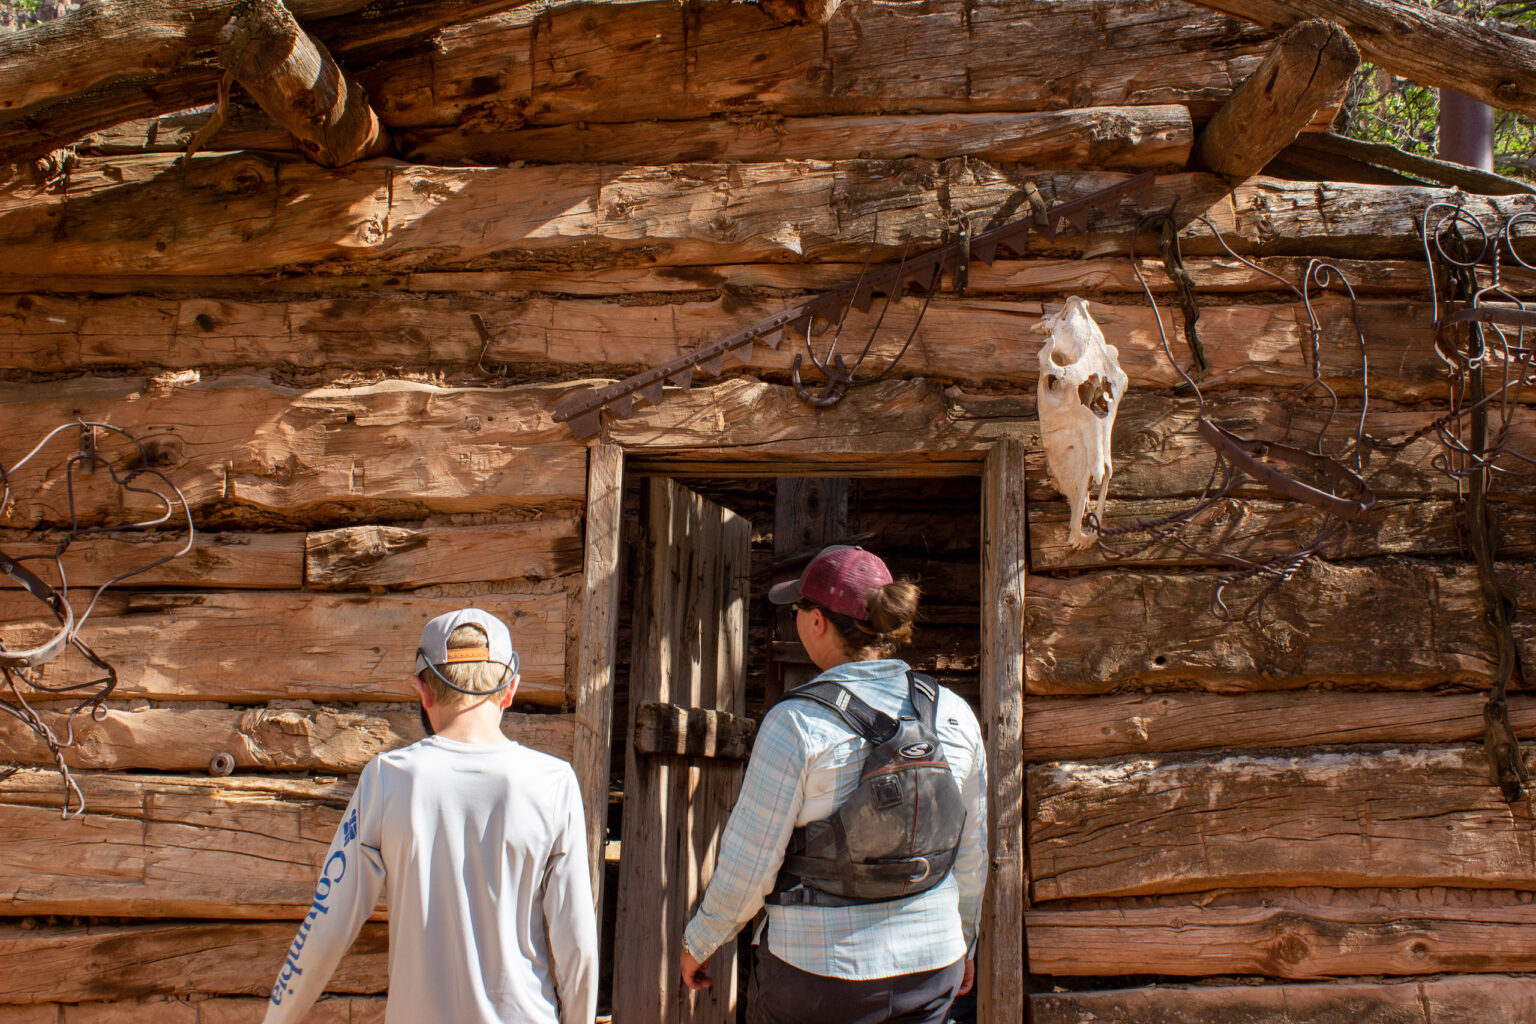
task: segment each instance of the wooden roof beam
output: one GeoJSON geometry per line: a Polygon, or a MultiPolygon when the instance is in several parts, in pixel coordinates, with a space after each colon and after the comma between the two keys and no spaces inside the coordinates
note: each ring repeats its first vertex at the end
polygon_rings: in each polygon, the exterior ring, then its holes
{"type": "MultiPolygon", "coordinates": [[[[181,0],[177,3],[104,0],[68,17],[0,38],[0,163],[34,159],[94,131],[131,120],[179,111],[214,102],[220,70],[211,60],[219,31],[235,12],[236,0],[181,0]]],[[[292,0],[288,9],[339,58],[362,54],[371,59],[396,52],[450,24],[476,19],[525,4],[529,0],[420,0],[407,6],[391,0],[292,0]]]]}
{"type": "Polygon", "coordinates": [[[1498,108],[1536,116],[1536,42],[1488,27],[1468,18],[1440,13],[1432,8],[1400,0],[1191,0],[1198,5],[1240,18],[1276,31],[1310,18],[1328,18],[1342,26],[1367,60],[1422,85],[1450,88],[1498,108]]]}
{"type": "Polygon", "coordinates": [[[389,140],[362,86],[334,59],[324,45],[304,31],[282,0],[242,0],[219,35],[219,61],[269,115],[285,127],[298,141],[299,148],[307,157],[325,166],[335,167],[385,152],[389,140]]]}
{"type": "Polygon", "coordinates": [[[1195,141],[1192,165],[1243,180],[1259,172],[1275,155],[1292,143],[1322,108],[1330,104],[1359,65],[1360,53],[1346,32],[1336,24],[1320,19],[1309,19],[1287,29],[1261,63],[1213,117],[1195,141]]]}
{"type": "MultiPolygon", "coordinates": [[[[27,114],[53,102],[77,97],[92,90],[140,76],[164,74],[186,66],[214,46],[216,34],[233,13],[237,0],[181,0],[148,4],[124,0],[102,0],[66,17],[0,38],[0,113],[9,118],[27,114]]],[[[367,6],[370,0],[291,0],[294,16],[306,20],[349,14],[367,6]]]]}

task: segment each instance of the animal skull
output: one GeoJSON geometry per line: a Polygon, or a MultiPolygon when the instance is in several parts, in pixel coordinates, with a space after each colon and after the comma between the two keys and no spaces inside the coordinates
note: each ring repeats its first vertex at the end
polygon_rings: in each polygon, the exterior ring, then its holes
{"type": "Polygon", "coordinates": [[[1062,310],[1039,323],[1034,330],[1051,335],[1039,354],[1038,409],[1043,443],[1052,480],[1069,502],[1071,517],[1069,537],[1072,548],[1091,547],[1096,537],[1081,528],[1091,483],[1099,485],[1095,515],[1101,518],[1111,471],[1111,434],[1116,413],[1129,380],[1119,366],[1115,347],[1106,344],[1102,333],[1088,313],[1088,302],[1076,296],[1069,298],[1062,310]]]}

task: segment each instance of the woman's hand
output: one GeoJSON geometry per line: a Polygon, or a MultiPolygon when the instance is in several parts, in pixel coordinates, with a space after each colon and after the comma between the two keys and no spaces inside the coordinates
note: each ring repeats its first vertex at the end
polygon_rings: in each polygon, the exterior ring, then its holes
{"type": "MultiPolygon", "coordinates": [[[[708,959],[702,963],[696,960],[685,947],[680,957],[680,969],[683,982],[691,990],[697,991],[711,988],[712,982],[707,973],[708,959]]],[[[970,966],[968,961],[968,975],[970,966]]]]}

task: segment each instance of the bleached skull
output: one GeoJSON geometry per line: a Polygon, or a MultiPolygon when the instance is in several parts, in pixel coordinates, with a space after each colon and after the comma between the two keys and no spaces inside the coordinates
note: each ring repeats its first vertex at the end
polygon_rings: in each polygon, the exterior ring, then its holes
{"type": "Polygon", "coordinates": [[[1086,548],[1094,543],[1095,536],[1081,528],[1091,484],[1099,486],[1095,514],[1101,518],[1111,472],[1111,433],[1116,413],[1129,381],[1119,366],[1115,347],[1106,344],[1102,333],[1088,313],[1088,302],[1074,295],[1059,313],[1046,317],[1034,330],[1051,335],[1039,354],[1038,413],[1050,476],[1069,502],[1071,518],[1069,536],[1072,548],[1086,548]]]}

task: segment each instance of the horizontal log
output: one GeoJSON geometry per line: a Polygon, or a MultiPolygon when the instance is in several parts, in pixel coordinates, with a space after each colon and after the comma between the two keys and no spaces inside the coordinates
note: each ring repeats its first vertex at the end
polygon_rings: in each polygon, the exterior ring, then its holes
{"type": "MultiPolygon", "coordinates": [[[[59,927],[0,924],[0,1004],[140,999],[157,995],[265,995],[269,990],[295,932],[290,922],[177,922],[59,927]]],[[[387,990],[387,924],[368,923],[325,987],[332,993],[381,993],[387,990]]]]}
{"type": "MultiPolygon", "coordinates": [[[[1195,892],[1220,888],[1322,886],[1345,888],[1437,886],[1536,890],[1536,861],[1529,838],[1533,815],[1530,799],[1508,804],[1489,779],[1486,756],[1480,744],[1458,748],[1408,747],[1377,751],[1264,756],[1236,754],[1212,758],[1140,757],[1132,760],[1052,763],[1028,769],[1031,874],[1035,901],[1102,896],[1195,892]]],[[[1536,767],[1536,751],[1526,751],[1527,762],[1536,767]]]]}
{"type": "Polygon", "coordinates": [[[79,819],[60,820],[61,787],[56,772],[26,768],[0,782],[0,821],[8,837],[5,915],[52,914],[219,918],[298,918],[309,903],[320,864],[352,789],[352,782],[316,782],[269,779],[209,779],[76,773],[87,809],[79,819]]]}
{"type": "Polygon", "coordinates": [[[439,35],[433,53],[410,54],[359,73],[391,127],[461,124],[467,133],[540,125],[751,115],[766,111],[787,115],[879,113],[889,110],[938,112],[1058,109],[1071,106],[1189,103],[1202,122],[1257,62],[1273,36],[1166,1],[1105,7],[1081,0],[1064,3],[1030,2],[972,7],[955,0],[918,5],[865,5],[846,9],[828,23],[784,24],[756,4],[700,3],[683,18],[665,2],[627,4],[624,9],[572,4],[515,12],[454,27],[439,35]],[[1017,60],[1021,44],[1033,59],[1017,60]]]}
{"type": "Polygon", "coordinates": [[[786,465],[797,465],[797,473],[820,472],[842,475],[977,475],[984,452],[994,440],[1024,426],[1024,412],[1010,406],[1010,419],[993,416],[966,417],[936,383],[925,381],[885,381],[860,390],[856,400],[824,408],[809,418],[791,388],[738,378],[711,387],[680,391],[669,389],[660,406],[637,406],[632,417],[605,421],[610,441],[644,448],[625,463],[641,473],[653,467],[669,474],[700,473],[723,477],[782,476],[786,465]]]}
{"type": "MultiPolygon", "coordinates": [[[[299,589],[304,583],[304,535],[296,533],[197,532],[192,551],[129,578],[125,585],[140,587],[165,586],[229,587],[247,589],[299,589]]],[[[83,536],[70,543],[63,557],[65,576],[70,587],[96,587],[120,573],[175,555],[185,546],[185,534],[127,533],[83,536]]],[[[56,586],[60,581],[51,557],[66,537],[61,533],[49,542],[32,539],[33,534],[0,535],[0,548],[15,559],[42,558],[24,564],[56,586]]],[[[9,577],[0,576],[0,589],[13,589],[9,577]]]]}
{"type": "MultiPolygon", "coordinates": [[[[1094,548],[1079,551],[1069,546],[1066,503],[1061,501],[1035,502],[1029,508],[1030,569],[1036,572],[1070,568],[1209,566],[1219,564],[1213,552],[1249,559],[1271,558],[1310,543],[1320,522],[1317,512],[1305,505],[1260,499],[1231,498],[1180,535],[1196,554],[1158,542],[1140,551],[1140,543],[1106,537],[1106,542],[1124,554],[1114,558],[1094,548]]],[[[1324,545],[1321,555],[1331,560],[1358,559],[1386,555],[1457,556],[1466,552],[1461,513],[1453,500],[1399,498],[1380,501],[1367,514],[1346,523],[1342,534],[1324,545]]],[[[1497,519],[1496,544],[1501,557],[1512,558],[1536,554],[1536,506],[1501,501],[1495,504],[1497,519]]],[[[1133,527],[1139,521],[1155,520],[1190,508],[1190,500],[1108,501],[1103,521],[1109,530],[1133,527]]]]}
{"type": "MultiPolygon", "coordinates": [[[[1292,689],[1323,682],[1355,686],[1378,684],[1396,689],[1424,689],[1448,683],[1486,686],[1498,664],[1494,638],[1483,622],[1485,609],[1475,569],[1399,561],[1349,567],[1312,561],[1266,599],[1262,614],[1248,621],[1236,618],[1260,588],[1256,582],[1232,586],[1224,596],[1234,618],[1223,621],[1210,611],[1218,578],[1215,574],[1180,575],[1122,571],[1059,578],[1031,575],[1026,613],[1028,692],[1039,694],[1105,693],[1125,687],[1193,687],[1222,692],[1292,689]]],[[[1524,606],[1536,598],[1536,572],[1505,566],[1499,575],[1524,606]]],[[[1517,632],[1517,642],[1525,658],[1536,657],[1536,624],[1524,623],[1517,632]]]]}
{"type": "MultiPolygon", "coordinates": [[[[63,751],[64,761],[73,768],[100,770],[145,770],[187,773],[209,771],[214,758],[228,754],[236,771],[302,771],[328,773],[358,773],[375,755],[413,743],[425,736],[417,711],[369,712],[324,707],[312,709],[275,708],[225,709],[172,707],[132,709],[108,708],[102,718],[81,714],[72,721],[75,744],[63,751]]],[[[503,720],[503,731],[518,743],[571,760],[574,722],[569,715],[508,713],[503,720]]],[[[9,715],[0,721],[0,759],[12,764],[53,765],[53,756],[41,738],[9,715]]],[[[63,715],[45,712],[43,718],[59,737],[67,735],[70,724],[63,715]]]]}
{"type": "MultiPolygon", "coordinates": [[[[822,260],[882,262],[938,243],[959,216],[980,224],[1021,199],[1015,174],[977,160],[727,163],[656,166],[574,165],[446,169],[373,159],[336,170],[314,167],[291,155],[205,155],[175,166],[170,155],[84,159],[70,174],[66,188],[40,195],[36,184],[19,180],[0,184],[0,265],[27,268],[30,275],[252,274],[304,268],[340,272],[595,266],[822,260]],[[118,227],[127,222],[137,226],[129,238],[118,227]]],[[[1177,198],[1182,219],[1207,211],[1224,240],[1241,251],[1269,255],[1408,257],[1421,252],[1418,219],[1427,203],[1456,198],[1457,190],[1253,180],[1234,189],[1215,175],[1175,174],[1156,179],[1140,209],[1166,208],[1177,198]]],[[[1035,232],[1022,246],[1029,254],[1122,254],[1139,212],[1128,205],[1084,232],[1064,231],[1052,241],[1035,232]]],[[[1031,177],[1048,203],[1068,202],[1126,179],[1120,172],[1042,173],[1031,177]]],[[[1498,223],[1526,206],[1521,197],[1465,197],[1467,213],[1498,223]]],[[[1220,254],[1208,229],[1198,223],[1185,231],[1184,251],[1191,256],[1220,254]]]]}
{"type": "MultiPolygon", "coordinates": [[[[9,35],[4,45],[5,85],[0,87],[0,131],[0,162],[25,161],[69,144],[87,133],[129,120],[205,106],[214,102],[221,71],[204,58],[236,4],[231,0],[196,0],[185,4],[101,3],[28,31],[9,35]],[[71,68],[71,74],[57,75],[59,65],[71,68]],[[14,94],[20,91],[29,98],[18,102],[14,94]]],[[[448,24],[508,9],[523,0],[420,0],[405,7],[385,0],[363,3],[352,0],[300,0],[291,6],[306,27],[344,61],[371,61],[423,41],[448,24]]]]}
{"type": "Polygon", "coordinates": [[[1033,1024],[1231,1024],[1238,1021],[1261,1021],[1265,1024],[1521,1024],[1536,1017],[1536,988],[1530,976],[1479,976],[1468,978],[1451,977],[1410,982],[1364,982],[1254,986],[1157,987],[1093,992],[1039,993],[1029,996],[1033,1024]]]}
{"type": "MultiPolygon", "coordinates": [[[[133,6],[111,3],[94,5],[0,40],[0,110],[5,120],[21,117],[46,103],[76,96],[98,87],[142,75],[155,75],[191,63],[195,55],[212,47],[217,34],[236,6],[235,0],[183,0],[174,5],[154,4],[133,6]],[[48,68],[55,60],[70,70],[66,76],[48,68]]],[[[293,13],[305,20],[353,13],[367,5],[368,0],[294,0],[293,13]]]]}
{"type": "Polygon", "coordinates": [[[322,590],[373,587],[412,588],[443,584],[516,579],[545,579],[581,571],[581,525],[571,518],[550,518],[485,526],[419,527],[372,525],[308,533],[305,542],[305,582],[309,588],[322,590]]]}
{"type": "Polygon", "coordinates": [[[643,121],[611,124],[584,123],[467,134],[455,126],[406,132],[396,141],[403,158],[421,164],[502,163],[519,160],[549,163],[610,163],[655,164],[694,161],[768,161],[792,159],[892,159],[912,156],[933,159],[966,155],[991,162],[1020,163],[1057,168],[1161,169],[1184,166],[1194,136],[1187,106],[1098,107],[1033,113],[906,115],[643,121]]]}
{"type": "MultiPolygon", "coordinates": [[[[170,996],[139,1000],[84,1003],[77,1005],[48,1003],[25,1007],[0,1007],[0,1024],[166,1024],[259,1024],[269,1006],[266,998],[218,998],[193,1002],[170,996]]],[[[306,1024],[384,1024],[387,997],[324,996],[304,1017],[306,1024]]]]}
{"type": "MultiPolygon", "coordinates": [[[[209,112],[199,109],[155,117],[139,118],[111,125],[89,133],[74,143],[77,153],[96,156],[104,156],[159,152],[185,152],[188,145],[209,122],[209,112]]],[[[199,150],[227,152],[248,149],[298,153],[297,140],[260,108],[242,99],[237,90],[226,105],[223,124],[206,139],[199,150]]]]}
{"type": "MultiPolygon", "coordinates": [[[[1113,475],[1109,493],[1120,499],[1173,498],[1200,494],[1211,479],[1215,461],[1214,449],[1195,432],[1197,408],[1194,399],[1176,399],[1130,391],[1121,403],[1112,438],[1113,475]]],[[[1458,486],[1435,465],[1446,448],[1431,434],[1398,451],[1373,450],[1363,458],[1363,476],[1378,499],[1401,498],[1418,500],[1455,497],[1458,486]]],[[[1213,422],[1248,438],[1311,443],[1327,420],[1327,407],[1297,406],[1288,408],[1270,398],[1214,396],[1206,402],[1206,413],[1213,422]]],[[[1387,441],[1400,440],[1430,426],[1447,408],[1441,401],[1422,408],[1387,408],[1383,402],[1372,406],[1364,422],[1367,435],[1387,441]]],[[[1033,417],[1035,404],[1027,399],[959,394],[952,400],[961,416],[978,419],[1006,416],[1033,417]]],[[[1352,445],[1359,405],[1346,400],[1330,425],[1325,451],[1342,457],[1352,445]]],[[[1032,502],[1058,496],[1048,481],[1043,454],[1033,444],[1027,454],[1030,471],[1027,485],[1032,502]]],[[[1536,496],[1536,478],[1495,474],[1489,488],[1492,496],[1536,496]]],[[[1510,446],[1524,452],[1536,452],[1536,421],[1519,409],[1510,426],[1510,446]]],[[[1236,489],[1242,495],[1274,497],[1265,491],[1246,484],[1236,489]]],[[[1521,469],[1520,464],[1506,459],[1508,469],[1521,469]]]]}
{"type": "MultiPolygon", "coordinates": [[[[785,309],[788,298],[749,299],[725,290],[715,299],[643,304],[534,297],[367,295],[282,302],[174,301],[138,297],[80,302],[43,296],[19,297],[15,317],[0,318],[0,342],[10,366],[40,372],[96,367],[159,365],[225,367],[278,364],[305,366],[460,368],[468,376],[479,364],[504,365],[537,372],[541,368],[613,366],[621,370],[665,362],[785,309]]],[[[887,366],[913,337],[895,372],[966,381],[1005,381],[1034,385],[1042,336],[1033,332],[1043,316],[1059,311],[1059,303],[943,296],[926,306],[914,300],[850,313],[842,334],[860,342],[876,334],[868,366],[887,366]]],[[[1198,331],[1212,366],[1204,382],[1208,389],[1238,385],[1284,387],[1312,379],[1305,311],[1300,301],[1203,307],[1198,331]]],[[[1374,396],[1413,401],[1443,397],[1446,386],[1445,365],[1434,352],[1434,312],[1428,303],[1367,300],[1360,307],[1374,396]]],[[[1168,389],[1183,381],[1164,353],[1156,315],[1146,305],[1093,302],[1090,310],[1137,391],[1168,389]]],[[[1340,393],[1358,393],[1361,361],[1347,301],[1329,296],[1313,303],[1322,323],[1320,357],[1324,376],[1340,393]]],[[[776,350],[759,343],[749,359],[760,372],[788,375],[791,361],[805,346],[789,343],[776,350]]],[[[1188,361],[1181,316],[1170,303],[1159,311],[1177,358],[1188,361]]]]}
{"type": "MultiPolygon", "coordinates": [[[[170,310],[170,300],[257,299],[328,296],[337,299],[396,293],[501,293],[505,295],[625,296],[641,292],[698,293],[726,287],[804,292],[831,289],[858,277],[863,263],[824,262],[813,264],[742,263],[710,266],[534,269],[518,271],[425,271],[412,273],[278,278],[242,276],[68,275],[49,277],[23,274],[0,276],[0,293],[31,297],[35,303],[45,295],[128,295],[151,292],[179,323],[191,318],[170,310]]],[[[1141,283],[1125,257],[1004,259],[971,265],[967,294],[1142,294],[1141,283]]],[[[1428,295],[1428,279],[1422,259],[1334,260],[1360,295],[1428,295]]],[[[1271,276],[1228,257],[1186,257],[1185,266],[1200,293],[1271,292],[1280,287],[1271,276]]],[[[1291,282],[1302,280],[1306,257],[1260,257],[1254,261],[1265,270],[1291,282]]],[[[1148,285],[1157,293],[1170,294],[1175,288],[1158,259],[1137,258],[1148,285]]],[[[1505,266],[1501,279],[1517,295],[1536,290],[1536,272],[1505,266]]],[[[7,332],[12,309],[23,314],[37,307],[0,304],[7,332]]],[[[48,315],[69,318],[81,314],[74,307],[56,304],[48,315]]],[[[129,307],[112,307],[116,316],[129,307]]]]}
{"type": "Polygon", "coordinates": [[[1035,907],[1026,912],[1031,972],[1052,975],[1156,975],[1175,976],[1248,975],[1301,980],[1331,977],[1457,973],[1482,974],[1536,971],[1536,945],[1529,940],[1536,923],[1536,896],[1528,892],[1469,892],[1433,889],[1409,892],[1310,890],[1233,894],[1233,898],[1217,902],[1205,895],[1115,902],[1113,907],[1077,908],[1035,907]]]}
{"type": "MultiPolygon", "coordinates": [[[[398,380],[352,388],[284,388],[253,378],[229,377],[147,389],[136,380],[85,378],[38,387],[0,383],[0,401],[8,411],[0,431],[4,451],[27,451],[52,429],[79,416],[106,421],[137,436],[157,469],[169,475],[204,519],[252,519],[286,523],[354,517],[422,518],[422,512],[487,512],[582,497],[585,486],[585,451],[547,412],[569,388],[539,386],[497,389],[451,389],[398,380]]],[[[59,470],[73,443],[64,434],[12,479],[16,503],[6,510],[6,526],[69,522],[65,477],[59,470]]],[[[103,472],[77,482],[76,499],[83,521],[92,522],[120,500],[103,472]]],[[[99,453],[115,461],[129,457],[126,445],[104,434],[99,453]]],[[[159,509],[159,505],[131,493],[123,498],[129,512],[159,509]]]]}
{"type": "MultiPolygon", "coordinates": [[[[399,596],[348,596],[302,593],[183,592],[161,594],[108,590],[81,634],[97,653],[118,668],[118,683],[112,697],[255,703],[276,699],[324,701],[414,701],[414,658],[423,625],[432,617],[473,603],[508,622],[522,663],[518,702],[557,707],[565,702],[566,594],[490,594],[469,598],[428,599],[399,596]]],[[[20,648],[41,642],[49,630],[42,604],[17,592],[0,592],[0,639],[20,648]]],[[[37,669],[40,682],[79,681],[87,667],[68,654],[37,669]]]]}
{"type": "Polygon", "coordinates": [[[758,724],[752,719],[713,709],[686,707],[660,702],[648,702],[637,708],[633,730],[635,751],[644,755],[671,755],[694,758],[718,758],[734,760],[747,760],[758,724]]]}
{"type": "MultiPolygon", "coordinates": [[[[1484,730],[1482,693],[1442,694],[1311,692],[1224,694],[1185,693],[1033,699],[1024,703],[1025,756],[1032,762],[1120,757],[1135,754],[1223,749],[1233,750],[1376,743],[1430,744],[1482,740],[1484,730]]],[[[1513,695],[1509,701],[1512,721],[1518,736],[1536,735],[1536,697],[1513,695]]]]}

